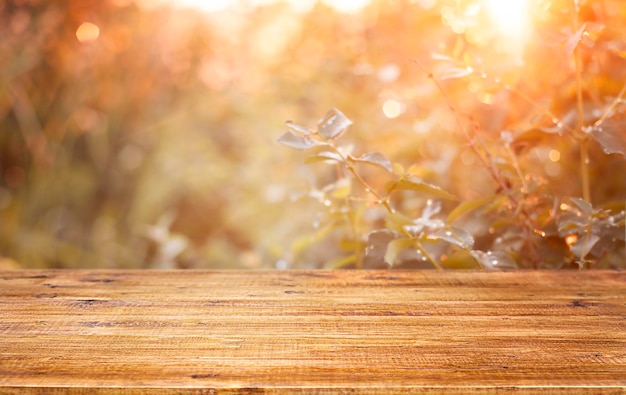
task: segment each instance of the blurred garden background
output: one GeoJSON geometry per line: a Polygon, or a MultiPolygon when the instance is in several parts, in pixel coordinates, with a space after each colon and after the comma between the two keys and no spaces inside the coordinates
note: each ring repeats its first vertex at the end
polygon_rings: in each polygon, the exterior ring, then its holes
{"type": "MultiPolygon", "coordinates": [[[[320,204],[306,192],[323,186],[335,171],[331,165],[323,168],[302,164],[302,154],[275,143],[289,119],[311,128],[329,108],[338,108],[354,122],[349,139],[363,152],[378,150],[464,200],[475,199],[496,188],[459,132],[448,101],[476,117],[486,138],[497,136],[511,124],[544,125],[552,120],[535,114],[538,102],[564,123],[576,100],[566,38],[575,33],[565,9],[575,3],[581,18],[598,26],[584,30],[585,38],[602,44],[602,51],[582,59],[589,72],[582,76],[592,89],[585,90],[585,100],[606,103],[617,96],[626,78],[626,5],[619,1],[568,1],[396,0],[348,1],[18,0],[0,0],[0,268],[323,268],[339,252],[333,240],[297,257],[293,245],[311,233],[320,204]],[[513,85],[527,98],[461,78],[469,57],[491,81],[513,85]],[[446,76],[447,99],[428,77],[428,71],[446,76]],[[491,3],[509,4],[501,9],[491,3]]],[[[621,127],[612,135],[613,153],[594,141],[590,149],[593,205],[626,202],[626,169],[620,145],[624,137],[621,127]]],[[[576,150],[557,142],[547,148],[525,152],[527,169],[546,178],[554,194],[581,197],[576,150]]],[[[539,137],[526,136],[533,145],[539,137]]]]}

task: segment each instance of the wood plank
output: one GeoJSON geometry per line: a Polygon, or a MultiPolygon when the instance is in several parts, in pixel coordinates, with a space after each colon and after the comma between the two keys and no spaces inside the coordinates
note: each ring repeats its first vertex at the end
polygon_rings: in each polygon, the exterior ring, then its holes
{"type": "Polygon", "coordinates": [[[626,272],[466,272],[332,271],[326,272],[154,271],[0,271],[0,393],[41,394],[237,394],[348,393],[371,394],[499,393],[511,391],[517,394],[626,393],[626,272]]]}

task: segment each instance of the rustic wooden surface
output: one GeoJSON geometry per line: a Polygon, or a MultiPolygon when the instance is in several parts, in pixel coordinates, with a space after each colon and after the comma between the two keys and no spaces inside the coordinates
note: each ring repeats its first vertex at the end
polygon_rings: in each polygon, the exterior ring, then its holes
{"type": "Polygon", "coordinates": [[[510,391],[517,394],[586,393],[626,394],[626,272],[407,272],[385,271],[276,272],[198,271],[152,272],[128,271],[0,271],[0,393],[45,394],[73,394],[91,392],[101,394],[199,394],[316,393],[320,394],[455,393],[497,393],[510,391]]]}

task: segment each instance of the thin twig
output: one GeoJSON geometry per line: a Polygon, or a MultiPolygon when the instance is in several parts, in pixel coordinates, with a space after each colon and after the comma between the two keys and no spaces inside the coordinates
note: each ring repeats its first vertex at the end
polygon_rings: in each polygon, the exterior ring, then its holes
{"type": "Polygon", "coordinates": [[[383,197],[372,187],[364,180],[356,170],[354,166],[348,162],[348,158],[333,144],[328,145],[333,149],[335,153],[341,157],[342,163],[345,167],[355,178],[364,188],[365,190],[376,198],[378,203],[382,204],[389,213],[393,213],[394,211],[390,205],[388,199],[383,197]]]}
{"type": "Polygon", "coordinates": [[[626,83],[622,88],[617,97],[616,97],[605,111],[601,117],[601,118],[597,120],[594,124],[595,128],[601,126],[612,113],[614,111],[618,104],[622,102],[622,98],[626,93],[626,83]]]}
{"type": "Polygon", "coordinates": [[[433,259],[423,246],[422,247],[421,243],[417,242],[416,245],[417,250],[428,260],[430,264],[431,264],[438,270],[442,271],[443,267],[434,259],[433,259]]]}
{"type": "MultiPolygon", "coordinates": [[[[591,203],[590,183],[589,174],[589,146],[588,148],[589,135],[583,132],[584,114],[584,106],[582,92],[583,87],[582,74],[582,70],[580,46],[577,42],[574,51],[574,58],[576,82],[576,91],[578,118],[576,129],[580,143],[580,166],[582,194],[584,200],[591,203]]],[[[579,5],[578,0],[572,0],[573,9],[572,10],[572,19],[574,31],[579,30],[579,5]]]]}
{"type": "MultiPolygon", "coordinates": [[[[432,73],[428,72],[423,65],[417,58],[412,60],[426,73],[428,78],[432,80],[441,94],[454,117],[459,129],[462,131],[470,147],[476,155],[481,163],[488,172],[493,180],[497,183],[501,190],[505,191],[509,189],[509,187],[497,173],[493,166],[482,154],[476,145],[474,139],[463,125],[456,109],[452,104],[451,101],[442,86],[432,73]]],[[[513,199],[513,203],[517,204],[517,200],[513,196],[509,195],[509,199],[513,199]]],[[[489,156],[488,152],[485,148],[485,155],[489,156]]]]}
{"type": "Polygon", "coordinates": [[[551,122],[555,124],[559,128],[564,130],[570,134],[574,135],[574,130],[567,125],[559,122],[558,117],[553,113],[549,109],[542,106],[530,97],[518,89],[508,85],[503,85],[504,89],[508,90],[524,100],[531,105],[537,110],[543,113],[545,116],[550,118],[551,122]]]}

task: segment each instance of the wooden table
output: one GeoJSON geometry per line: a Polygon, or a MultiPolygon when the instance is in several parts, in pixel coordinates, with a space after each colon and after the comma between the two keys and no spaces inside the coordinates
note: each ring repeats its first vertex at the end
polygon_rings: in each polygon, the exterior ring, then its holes
{"type": "Polygon", "coordinates": [[[276,271],[270,272],[210,271],[0,271],[0,394],[76,394],[80,393],[115,394],[389,394],[449,394],[513,392],[517,394],[626,394],[626,272],[520,272],[276,271]]]}

